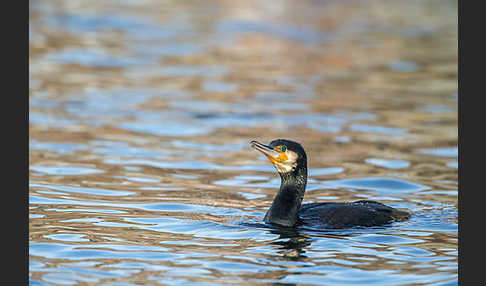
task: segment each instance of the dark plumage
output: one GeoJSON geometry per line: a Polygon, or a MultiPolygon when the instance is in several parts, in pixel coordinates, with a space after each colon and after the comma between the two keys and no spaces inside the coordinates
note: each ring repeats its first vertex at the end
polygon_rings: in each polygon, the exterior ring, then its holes
{"type": "Polygon", "coordinates": [[[263,153],[272,163],[280,174],[281,180],[280,189],[265,216],[264,221],[269,223],[287,227],[293,227],[299,225],[317,226],[323,228],[343,228],[357,226],[377,226],[410,218],[409,213],[395,209],[378,202],[366,200],[361,200],[353,202],[334,202],[312,203],[301,205],[305,192],[307,180],[307,159],[305,151],[299,143],[284,139],[277,139],[265,145],[255,141],[250,142],[250,146],[263,153]]]}

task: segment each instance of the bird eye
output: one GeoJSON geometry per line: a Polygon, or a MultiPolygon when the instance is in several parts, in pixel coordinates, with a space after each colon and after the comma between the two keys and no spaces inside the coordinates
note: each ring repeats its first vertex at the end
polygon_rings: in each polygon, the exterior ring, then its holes
{"type": "Polygon", "coordinates": [[[281,146],[281,152],[285,152],[287,150],[286,146],[281,146]]]}

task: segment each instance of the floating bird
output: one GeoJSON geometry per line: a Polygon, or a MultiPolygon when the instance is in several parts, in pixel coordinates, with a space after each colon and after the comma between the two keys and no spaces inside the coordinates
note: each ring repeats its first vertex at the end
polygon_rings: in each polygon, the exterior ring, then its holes
{"type": "Polygon", "coordinates": [[[280,189],[263,220],[268,223],[285,227],[293,227],[301,225],[308,225],[321,228],[344,228],[358,226],[363,226],[367,227],[384,225],[392,222],[406,220],[411,216],[408,212],[398,210],[378,202],[367,200],[362,200],[351,202],[326,202],[302,204],[307,182],[307,159],[306,154],[301,144],[290,140],[282,139],[276,139],[266,145],[254,140],[250,142],[250,146],[260,152],[267,157],[277,170],[281,178],[280,189]]]}

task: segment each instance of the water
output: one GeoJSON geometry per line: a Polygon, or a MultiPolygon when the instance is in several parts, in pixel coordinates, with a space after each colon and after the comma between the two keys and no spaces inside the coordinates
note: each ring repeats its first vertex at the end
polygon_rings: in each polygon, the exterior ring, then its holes
{"type": "Polygon", "coordinates": [[[458,276],[457,73],[457,3],[450,1],[303,1],[253,2],[211,1],[199,5],[177,1],[122,1],[117,4],[103,1],[51,1],[29,2],[29,276],[31,285],[348,285],[456,285],[458,276]],[[307,150],[310,171],[305,202],[375,200],[412,213],[412,219],[380,227],[333,230],[302,229],[288,230],[269,227],[261,222],[281,182],[266,158],[248,147],[251,139],[268,142],[278,137],[299,141],[307,150]]]}

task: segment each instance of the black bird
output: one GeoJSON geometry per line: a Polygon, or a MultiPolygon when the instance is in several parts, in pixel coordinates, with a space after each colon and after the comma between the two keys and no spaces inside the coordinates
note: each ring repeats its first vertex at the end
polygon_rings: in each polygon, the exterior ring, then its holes
{"type": "Polygon", "coordinates": [[[305,151],[299,143],[284,139],[275,139],[268,146],[254,140],[250,142],[250,146],[264,154],[276,168],[281,178],[281,184],[280,189],[264,218],[264,222],[286,227],[293,227],[301,225],[308,225],[329,228],[344,228],[358,226],[378,226],[397,221],[408,219],[410,214],[374,201],[362,200],[351,202],[327,202],[302,204],[307,182],[307,159],[305,151]]]}

